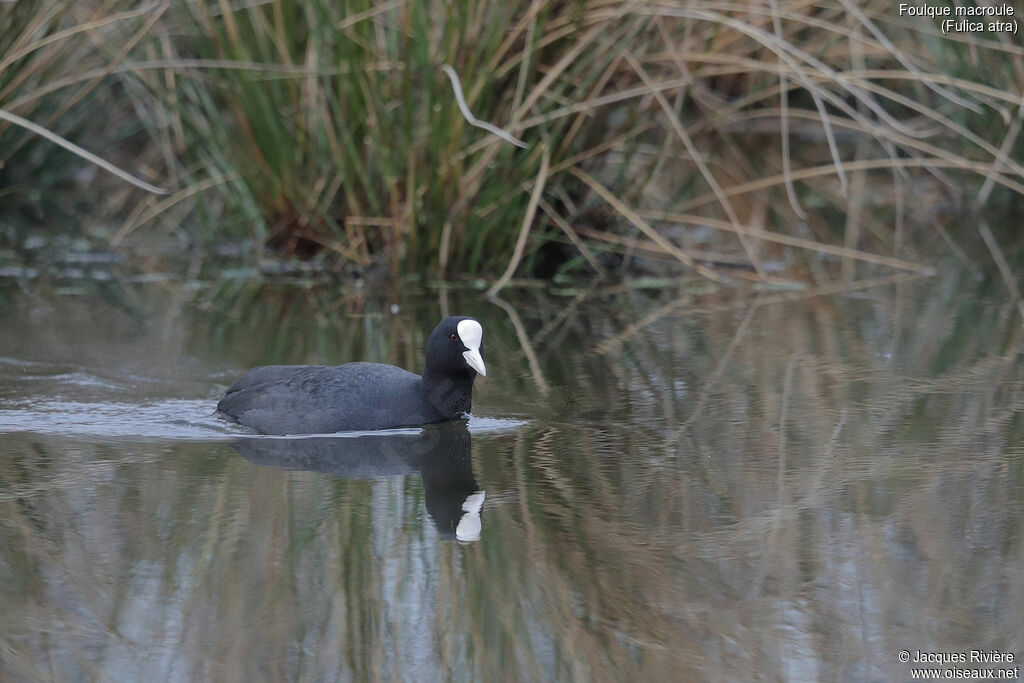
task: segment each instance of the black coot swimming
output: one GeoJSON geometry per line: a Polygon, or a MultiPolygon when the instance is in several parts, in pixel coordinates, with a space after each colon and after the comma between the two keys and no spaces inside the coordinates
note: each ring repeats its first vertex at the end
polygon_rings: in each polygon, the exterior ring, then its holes
{"type": "Polygon", "coordinates": [[[263,433],[277,435],[327,433],[415,426],[462,418],[470,413],[472,388],[476,374],[487,375],[483,359],[482,328],[480,323],[469,317],[457,316],[444,319],[431,334],[426,344],[423,376],[417,375],[392,365],[364,362],[355,362],[337,366],[262,366],[247,372],[230,387],[217,406],[217,414],[263,433]]]}

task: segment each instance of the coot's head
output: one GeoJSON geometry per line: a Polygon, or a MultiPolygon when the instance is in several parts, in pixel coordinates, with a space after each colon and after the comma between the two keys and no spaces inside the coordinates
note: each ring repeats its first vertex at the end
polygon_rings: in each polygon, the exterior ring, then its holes
{"type": "Polygon", "coordinates": [[[482,327],[478,321],[464,316],[454,316],[443,319],[431,334],[426,345],[426,360],[424,374],[441,375],[452,377],[468,375],[471,381],[477,373],[487,375],[483,357],[482,327]]]}

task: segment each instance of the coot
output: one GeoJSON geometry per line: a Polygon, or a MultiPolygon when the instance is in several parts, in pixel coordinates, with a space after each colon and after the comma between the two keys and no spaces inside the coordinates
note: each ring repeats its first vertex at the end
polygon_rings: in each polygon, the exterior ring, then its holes
{"type": "Polygon", "coordinates": [[[444,319],[431,334],[426,344],[423,376],[390,365],[365,362],[355,362],[333,367],[321,366],[262,366],[247,372],[230,387],[217,406],[217,414],[263,433],[276,435],[325,433],[415,426],[462,418],[470,413],[472,386],[477,373],[487,375],[483,359],[482,328],[480,323],[470,317],[457,316],[444,319]]]}

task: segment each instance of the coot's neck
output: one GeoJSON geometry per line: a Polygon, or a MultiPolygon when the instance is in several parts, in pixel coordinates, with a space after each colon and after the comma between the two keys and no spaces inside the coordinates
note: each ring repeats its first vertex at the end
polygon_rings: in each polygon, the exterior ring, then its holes
{"type": "Polygon", "coordinates": [[[471,411],[471,400],[472,388],[476,373],[471,369],[453,374],[436,372],[428,365],[424,370],[421,380],[421,386],[425,399],[441,414],[444,419],[455,419],[471,411]]]}

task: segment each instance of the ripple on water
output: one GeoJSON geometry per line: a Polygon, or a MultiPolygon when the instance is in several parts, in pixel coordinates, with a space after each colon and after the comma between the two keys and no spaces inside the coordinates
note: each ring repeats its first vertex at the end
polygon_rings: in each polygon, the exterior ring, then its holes
{"type": "MultiPolygon", "coordinates": [[[[251,429],[214,417],[215,403],[210,400],[173,399],[139,403],[105,401],[89,402],[47,398],[0,401],[0,433],[17,432],[30,432],[57,435],[100,438],[194,440],[228,440],[241,436],[253,436],[251,429]]],[[[489,434],[516,430],[528,423],[522,420],[473,416],[468,423],[469,432],[477,434],[489,434]]],[[[419,434],[420,428],[381,430],[373,433],[419,434]]],[[[332,434],[266,438],[315,438],[319,436],[339,436],[332,434]]],[[[343,435],[356,437],[369,432],[350,432],[343,435]]]]}
{"type": "Polygon", "coordinates": [[[141,438],[184,440],[209,440],[230,439],[247,432],[243,429],[213,417],[213,403],[207,400],[187,400],[177,399],[140,403],[108,402],[85,402],[54,399],[30,399],[26,400],[0,402],[0,432],[24,432],[109,438],[141,438]]]}

